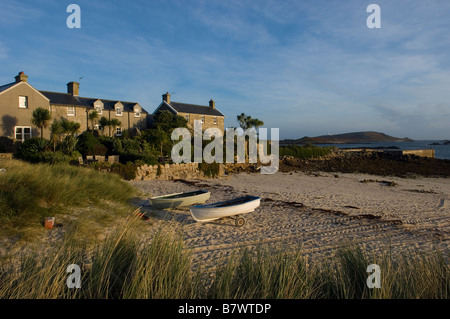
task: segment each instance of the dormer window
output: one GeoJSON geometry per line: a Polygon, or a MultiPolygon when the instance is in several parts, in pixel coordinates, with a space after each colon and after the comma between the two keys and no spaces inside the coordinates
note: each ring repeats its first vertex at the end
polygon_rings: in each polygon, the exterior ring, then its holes
{"type": "Polygon", "coordinates": [[[114,108],[116,112],[116,116],[122,116],[124,107],[122,103],[121,102],[117,102],[116,104],[115,102],[114,108]]]}
{"type": "Polygon", "coordinates": [[[134,117],[138,117],[137,118],[141,116],[141,108],[137,105],[135,105],[134,108],[134,117]]]}
{"type": "Polygon", "coordinates": [[[94,102],[94,108],[96,112],[100,115],[102,115],[102,113],[104,106],[102,101],[100,100],[98,100],[94,102]]]}

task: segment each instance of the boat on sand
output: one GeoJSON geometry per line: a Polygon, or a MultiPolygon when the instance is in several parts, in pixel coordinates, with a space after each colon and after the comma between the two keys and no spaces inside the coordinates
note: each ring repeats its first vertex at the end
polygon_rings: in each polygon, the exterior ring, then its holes
{"type": "Polygon", "coordinates": [[[202,204],[206,202],[210,197],[210,192],[204,189],[187,192],[176,193],[165,195],[148,198],[153,208],[158,209],[164,209],[182,207],[188,207],[193,205],[202,204]]]}
{"type": "Polygon", "coordinates": [[[245,219],[239,215],[248,213],[254,211],[260,204],[260,197],[252,196],[247,195],[247,196],[236,198],[230,200],[204,205],[198,205],[189,207],[191,215],[195,221],[200,222],[206,222],[216,220],[222,218],[229,217],[235,219],[235,223],[237,227],[242,227],[245,223],[245,219]]]}

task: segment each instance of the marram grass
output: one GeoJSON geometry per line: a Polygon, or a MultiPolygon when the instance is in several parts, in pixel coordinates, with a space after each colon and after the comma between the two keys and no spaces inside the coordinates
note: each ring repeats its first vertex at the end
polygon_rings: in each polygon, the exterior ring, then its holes
{"type": "Polygon", "coordinates": [[[69,237],[47,254],[33,254],[21,257],[19,262],[2,264],[0,275],[0,298],[22,299],[57,298],[105,299],[109,298],[132,299],[150,298],[163,299],[193,299],[197,298],[244,299],[358,299],[362,298],[393,299],[445,299],[450,297],[450,270],[443,257],[438,253],[426,255],[410,254],[394,260],[388,253],[376,259],[366,256],[358,246],[340,249],[333,260],[312,263],[302,254],[300,249],[288,252],[259,248],[252,250],[247,248],[236,252],[217,267],[212,279],[200,270],[193,270],[191,251],[185,247],[181,234],[172,228],[160,228],[150,240],[143,241],[133,230],[139,220],[132,218],[116,228],[105,241],[93,249],[83,245],[75,244],[69,237]],[[67,266],[72,263],[81,266],[81,288],[68,289],[66,282],[68,277],[67,266]],[[381,269],[381,288],[367,288],[367,265],[377,263],[381,269]]]}

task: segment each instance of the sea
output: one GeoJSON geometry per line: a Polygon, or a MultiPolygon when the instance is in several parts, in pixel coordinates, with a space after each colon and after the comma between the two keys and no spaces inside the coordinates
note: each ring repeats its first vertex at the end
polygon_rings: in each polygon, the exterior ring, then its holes
{"type": "Polygon", "coordinates": [[[319,146],[335,146],[339,148],[375,148],[380,147],[387,148],[396,147],[402,150],[430,149],[435,149],[435,157],[439,159],[450,159],[450,144],[444,145],[445,141],[439,140],[415,140],[408,142],[404,141],[398,142],[375,142],[369,143],[347,144],[316,144],[319,146]]]}

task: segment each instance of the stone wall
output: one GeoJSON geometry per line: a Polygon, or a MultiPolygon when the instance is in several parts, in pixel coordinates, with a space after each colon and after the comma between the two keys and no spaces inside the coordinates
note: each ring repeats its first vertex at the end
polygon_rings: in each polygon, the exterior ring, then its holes
{"type": "Polygon", "coordinates": [[[0,159],[11,159],[13,158],[13,154],[11,153],[0,153],[0,159]]]}
{"type": "MultiPolygon", "coordinates": [[[[183,163],[181,164],[172,164],[150,165],[144,165],[137,168],[136,175],[136,180],[162,180],[185,179],[197,179],[208,178],[199,168],[199,163],[183,163]]],[[[217,177],[223,176],[226,173],[222,164],[220,164],[219,169],[219,173],[217,177]]]]}

